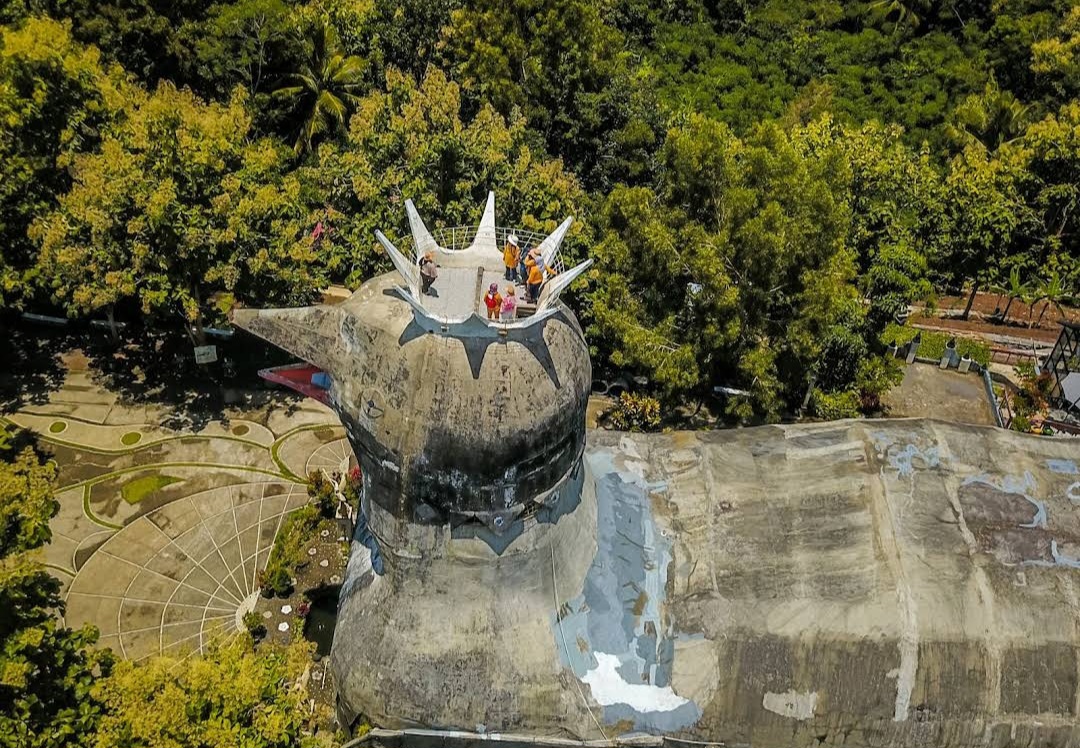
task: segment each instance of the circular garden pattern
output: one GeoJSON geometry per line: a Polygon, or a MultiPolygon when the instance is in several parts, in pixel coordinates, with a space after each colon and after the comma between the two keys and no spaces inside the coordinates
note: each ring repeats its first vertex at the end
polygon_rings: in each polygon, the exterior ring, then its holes
{"type": "Polygon", "coordinates": [[[73,580],[67,596],[66,624],[78,627],[89,621],[101,628],[101,642],[128,659],[139,659],[162,652],[174,653],[199,650],[214,636],[231,636],[241,631],[237,623],[258,593],[257,574],[264,567],[285,515],[307,503],[306,486],[279,480],[213,488],[173,502],[140,517],[124,527],[95,551],[73,580]]]}

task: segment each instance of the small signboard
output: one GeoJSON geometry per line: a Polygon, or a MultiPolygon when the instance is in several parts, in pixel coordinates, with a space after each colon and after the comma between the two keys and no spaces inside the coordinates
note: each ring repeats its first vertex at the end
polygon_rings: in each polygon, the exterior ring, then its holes
{"type": "Polygon", "coordinates": [[[217,361],[217,350],[215,345],[206,345],[204,346],[195,346],[194,351],[196,364],[209,364],[217,361]]]}

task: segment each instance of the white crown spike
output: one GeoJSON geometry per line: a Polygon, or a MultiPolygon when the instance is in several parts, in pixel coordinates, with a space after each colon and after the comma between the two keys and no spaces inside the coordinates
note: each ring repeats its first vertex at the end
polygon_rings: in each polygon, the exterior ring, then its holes
{"type": "Polygon", "coordinates": [[[413,238],[417,262],[427,251],[436,252],[441,249],[430,233],[416,209],[411,199],[406,199],[405,204],[410,230],[413,238]]]}
{"type": "Polygon", "coordinates": [[[476,247],[483,253],[491,253],[502,256],[497,244],[495,210],[495,195],[493,191],[488,193],[486,205],[474,240],[470,248],[476,247]]]}
{"type": "Polygon", "coordinates": [[[409,290],[416,296],[419,292],[419,270],[417,264],[408,260],[387,238],[381,231],[375,230],[376,237],[389,256],[398,272],[406,283],[409,290]]]}
{"type": "Polygon", "coordinates": [[[540,302],[537,308],[537,314],[555,305],[563,291],[579,276],[592,265],[593,259],[588,259],[571,269],[560,274],[545,284],[540,296],[540,302]]]}
{"type": "Polygon", "coordinates": [[[550,267],[554,257],[560,246],[567,231],[573,222],[573,217],[568,217],[561,225],[540,244],[540,252],[545,264],[550,267]]]}

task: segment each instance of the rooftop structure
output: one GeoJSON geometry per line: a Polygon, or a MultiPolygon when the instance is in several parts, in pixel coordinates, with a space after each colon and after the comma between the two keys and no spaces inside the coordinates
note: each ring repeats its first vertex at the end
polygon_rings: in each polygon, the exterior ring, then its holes
{"type": "MultiPolygon", "coordinates": [[[[338,412],[365,473],[362,512],[343,585],[331,665],[343,727],[363,717],[380,726],[606,740],[638,730],[687,740],[784,748],[793,745],[1080,746],[1080,597],[1075,589],[1080,568],[1080,453],[1070,441],[1042,441],[1001,430],[920,420],[864,421],[658,435],[594,432],[585,445],[584,415],[592,374],[581,328],[557,296],[580,268],[550,279],[533,317],[504,323],[484,320],[475,304],[488,274],[499,270],[492,198],[475,238],[461,251],[440,247],[407,204],[417,252],[436,251],[445,269],[433,300],[417,292],[416,262],[379,235],[398,271],[372,280],[339,306],[240,312],[236,323],[298,355],[310,366],[278,373],[280,380],[317,395],[338,412]]],[[[556,252],[565,223],[544,248],[556,252]]],[[[435,742],[455,744],[445,732],[435,742]]]]}
{"type": "MultiPolygon", "coordinates": [[[[469,244],[463,248],[441,246],[435,239],[422,221],[411,200],[405,201],[415,252],[408,258],[378,230],[376,236],[389,255],[404,284],[397,291],[417,312],[422,324],[445,333],[456,334],[459,326],[474,321],[495,326],[485,318],[482,299],[486,289],[493,283],[504,286],[503,249],[498,240],[514,232],[509,229],[499,230],[495,224],[495,194],[489,193],[481,221],[469,244]],[[429,295],[421,293],[419,259],[430,251],[440,267],[439,280],[429,295]]],[[[560,272],[544,286],[533,315],[522,319],[500,321],[499,326],[520,328],[532,325],[559,312],[559,295],[593,263],[590,259],[567,271],[560,272]]],[[[572,218],[567,218],[553,233],[542,240],[538,246],[545,264],[556,269],[562,268],[557,255],[565,234],[572,224],[572,218]]]]}
{"type": "Polygon", "coordinates": [[[374,724],[397,729],[416,727],[603,741],[635,732],[759,748],[817,745],[979,747],[1080,745],[1080,647],[1078,585],[1080,570],[1080,522],[1073,497],[1080,494],[1080,450],[1073,440],[1041,439],[995,428],[898,419],[664,434],[590,432],[580,502],[572,513],[517,540],[499,557],[469,539],[449,544],[444,555],[414,564],[407,578],[373,576],[357,603],[343,607],[335,643],[345,718],[360,712],[374,724]]]}
{"type": "MultiPolygon", "coordinates": [[[[521,520],[560,500],[559,489],[578,468],[584,443],[584,417],[591,379],[588,351],[575,316],[559,300],[561,292],[590,265],[587,261],[546,281],[532,316],[505,321],[491,321],[480,313],[482,291],[491,282],[503,283],[503,255],[496,243],[494,195],[489,195],[480,225],[468,246],[458,250],[438,245],[408,200],[406,204],[416,252],[408,258],[379,231],[377,235],[397,270],[371,280],[340,305],[273,310],[239,310],[234,316],[235,323],[302,358],[308,366],[267,372],[267,377],[322,400],[338,411],[364,472],[366,515],[376,536],[388,547],[413,556],[429,546],[418,527],[448,526],[489,530],[492,537],[521,532],[521,520]],[[442,268],[431,295],[421,294],[417,258],[432,251],[442,268]]],[[[553,266],[570,218],[540,244],[544,258],[553,266]]]]}

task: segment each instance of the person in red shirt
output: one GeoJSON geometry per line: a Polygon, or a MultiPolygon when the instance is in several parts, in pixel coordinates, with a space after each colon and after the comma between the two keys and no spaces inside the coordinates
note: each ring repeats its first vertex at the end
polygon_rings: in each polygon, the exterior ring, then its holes
{"type": "Polygon", "coordinates": [[[502,296],[498,293],[498,283],[492,283],[489,287],[488,291],[484,298],[484,302],[487,309],[487,319],[500,320],[500,312],[502,301],[502,296]]]}

